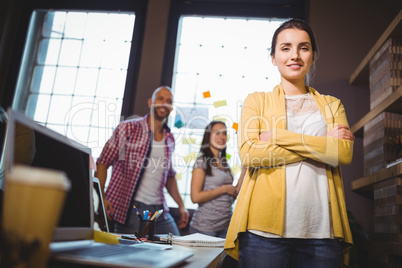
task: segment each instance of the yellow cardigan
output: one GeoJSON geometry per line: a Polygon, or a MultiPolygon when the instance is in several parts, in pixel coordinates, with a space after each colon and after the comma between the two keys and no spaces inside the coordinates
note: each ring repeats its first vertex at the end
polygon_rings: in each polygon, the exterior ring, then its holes
{"type": "MultiPolygon", "coordinates": [[[[330,137],[320,137],[294,133],[286,130],[286,109],[283,89],[279,85],[274,88],[273,92],[256,92],[248,96],[243,104],[241,120],[239,130],[239,151],[242,164],[248,168],[229,227],[224,250],[235,259],[239,259],[238,246],[238,235],[248,229],[258,230],[275,234],[282,236],[284,227],[285,203],[286,188],[285,169],[286,164],[302,161],[307,158],[326,163],[334,236],[344,242],[344,263],[348,265],[348,250],[353,242],[346,211],[343,183],[341,177],[340,165],[350,164],[353,151],[353,141],[346,140],[330,137]],[[271,142],[264,142],[259,140],[259,136],[262,132],[271,130],[271,142]]],[[[348,125],[344,108],[340,101],[334,97],[322,95],[310,87],[309,90],[327,125],[328,132],[338,124],[348,125]]]]}

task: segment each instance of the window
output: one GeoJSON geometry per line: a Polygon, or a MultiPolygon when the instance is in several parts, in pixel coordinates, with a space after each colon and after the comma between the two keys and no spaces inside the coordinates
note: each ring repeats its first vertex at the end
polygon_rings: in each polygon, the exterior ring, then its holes
{"type": "Polygon", "coordinates": [[[81,12],[64,10],[54,11],[36,10],[32,15],[24,54],[16,91],[13,108],[24,112],[35,120],[52,129],[91,148],[93,156],[97,158],[116,125],[119,124],[126,79],[135,19],[135,13],[81,12]]]}
{"type": "MultiPolygon", "coordinates": [[[[196,208],[198,205],[191,203],[190,193],[192,168],[196,157],[199,152],[200,146],[206,125],[212,120],[220,120],[225,122],[228,129],[227,155],[232,172],[237,181],[241,171],[240,160],[238,156],[236,126],[239,121],[242,103],[248,94],[257,91],[269,91],[280,82],[280,75],[276,68],[271,64],[270,51],[272,35],[276,29],[284,20],[255,19],[231,17],[195,16],[181,16],[179,24],[172,84],[175,108],[172,114],[169,123],[176,140],[174,167],[178,173],[177,178],[180,192],[187,208],[196,208]]],[[[169,207],[177,207],[174,201],[166,194],[169,207]]]]}

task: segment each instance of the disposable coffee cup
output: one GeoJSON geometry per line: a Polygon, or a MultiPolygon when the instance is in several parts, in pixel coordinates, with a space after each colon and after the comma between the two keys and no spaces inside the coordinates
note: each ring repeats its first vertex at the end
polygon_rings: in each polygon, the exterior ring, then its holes
{"type": "Polygon", "coordinates": [[[47,169],[29,167],[27,166],[17,165],[5,176],[3,219],[3,228],[6,234],[14,234],[23,240],[30,240],[34,239],[39,242],[39,246],[30,254],[28,259],[24,261],[20,261],[17,267],[36,268],[46,267],[47,260],[49,252],[49,244],[51,240],[56,226],[58,222],[65,199],[66,193],[70,188],[70,183],[66,176],[63,172],[47,169]]]}

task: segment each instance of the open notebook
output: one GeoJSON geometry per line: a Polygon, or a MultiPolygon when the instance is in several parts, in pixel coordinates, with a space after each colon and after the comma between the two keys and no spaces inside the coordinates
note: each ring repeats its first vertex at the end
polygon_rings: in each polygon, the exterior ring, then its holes
{"type": "Polygon", "coordinates": [[[31,166],[41,167],[64,171],[71,183],[71,189],[67,194],[66,200],[61,215],[60,220],[54,234],[53,241],[50,246],[50,257],[54,260],[79,264],[87,264],[108,267],[174,267],[191,257],[194,253],[177,250],[162,250],[151,247],[145,243],[140,243],[129,245],[111,245],[100,243],[94,241],[94,213],[93,184],[90,167],[90,160],[91,150],[86,147],[71,140],[66,137],[38,124],[19,112],[9,111],[9,119],[7,125],[7,143],[6,166],[8,171],[19,161],[14,156],[18,151],[19,142],[15,142],[19,134],[19,129],[23,129],[25,133],[30,133],[33,148],[31,166]]]}
{"type": "MultiPolygon", "coordinates": [[[[174,244],[187,246],[194,247],[224,247],[225,241],[225,239],[211,236],[202,234],[200,233],[195,233],[190,235],[182,236],[173,236],[172,243],[174,244]]],[[[163,240],[162,236],[160,239],[163,240]]]]}

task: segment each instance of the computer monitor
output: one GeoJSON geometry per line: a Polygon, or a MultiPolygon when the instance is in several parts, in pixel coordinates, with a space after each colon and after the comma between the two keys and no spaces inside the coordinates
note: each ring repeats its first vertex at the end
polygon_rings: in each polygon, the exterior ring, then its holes
{"type": "Polygon", "coordinates": [[[7,174],[15,164],[21,164],[63,171],[67,176],[71,183],[71,189],[67,194],[65,202],[58,225],[56,228],[53,239],[55,241],[77,240],[84,237],[89,239],[93,239],[93,229],[94,213],[91,198],[92,200],[93,185],[90,167],[90,161],[91,149],[72,140],[56,132],[37,123],[20,112],[9,110],[9,116],[7,124],[5,164],[5,174],[7,174]]]}

